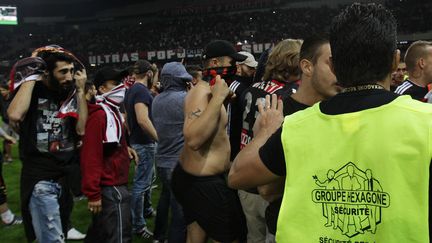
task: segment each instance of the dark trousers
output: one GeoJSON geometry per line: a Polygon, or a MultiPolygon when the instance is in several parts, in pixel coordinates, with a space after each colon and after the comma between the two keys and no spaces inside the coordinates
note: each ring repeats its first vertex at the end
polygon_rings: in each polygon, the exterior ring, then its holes
{"type": "Polygon", "coordinates": [[[3,161],[1,153],[0,154],[0,205],[6,203],[7,199],[6,192],[6,186],[3,177],[2,173],[3,161]]]}
{"type": "Polygon", "coordinates": [[[108,186],[102,188],[102,212],[96,215],[93,215],[93,219],[91,224],[88,229],[86,238],[84,242],[93,243],[99,242],[114,243],[124,243],[132,241],[131,214],[130,207],[130,197],[127,186],[108,186]]]}
{"type": "Polygon", "coordinates": [[[169,168],[165,168],[157,167],[158,175],[162,183],[162,189],[159,200],[157,208],[157,213],[155,222],[154,239],[162,241],[166,239],[165,235],[168,230],[168,243],[182,243],[186,242],[186,226],[184,218],[182,209],[181,207],[175,198],[171,189],[171,181],[173,169],[169,168]],[[169,211],[171,207],[171,223],[168,229],[169,221],[169,211]]]}

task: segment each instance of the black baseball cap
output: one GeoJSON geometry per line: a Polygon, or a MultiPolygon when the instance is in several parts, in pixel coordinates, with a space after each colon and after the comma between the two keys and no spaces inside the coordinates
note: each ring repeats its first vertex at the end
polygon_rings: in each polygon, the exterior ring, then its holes
{"type": "Polygon", "coordinates": [[[204,60],[217,57],[228,56],[239,62],[243,61],[248,57],[241,54],[239,54],[231,43],[225,40],[215,40],[206,45],[203,53],[202,58],[204,60]]]}
{"type": "Polygon", "coordinates": [[[121,82],[123,78],[127,76],[128,74],[128,70],[124,70],[120,71],[109,67],[103,67],[96,72],[93,82],[96,88],[97,89],[107,81],[110,80],[121,82]]]}

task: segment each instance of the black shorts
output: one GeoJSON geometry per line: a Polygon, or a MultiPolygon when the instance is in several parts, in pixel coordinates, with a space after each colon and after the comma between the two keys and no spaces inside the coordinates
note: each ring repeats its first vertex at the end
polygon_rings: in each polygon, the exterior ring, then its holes
{"type": "Polygon", "coordinates": [[[210,238],[216,241],[223,242],[231,242],[235,240],[243,241],[246,239],[247,231],[246,222],[238,196],[237,191],[228,188],[224,175],[205,176],[199,177],[192,175],[184,171],[179,163],[173,172],[172,179],[172,189],[175,196],[178,201],[182,206],[187,226],[196,221],[203,229],[210,238]]]}

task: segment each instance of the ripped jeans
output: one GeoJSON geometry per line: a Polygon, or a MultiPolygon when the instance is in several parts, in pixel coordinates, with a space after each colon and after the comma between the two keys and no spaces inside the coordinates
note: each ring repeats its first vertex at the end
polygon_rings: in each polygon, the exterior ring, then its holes
{"type": "Polygon", "coordinates": [[[61,188],[60,184],[56,182],[43,180],[38,182],[34,187],[30,200],[29,206],[32,219],[32,224],[35,232],[36,238],[39,243],[43,243],[47,242],[52,243],[61,243],[65,242],[65,238],[63,234],[58,200],[61,194],[61,188]]]}

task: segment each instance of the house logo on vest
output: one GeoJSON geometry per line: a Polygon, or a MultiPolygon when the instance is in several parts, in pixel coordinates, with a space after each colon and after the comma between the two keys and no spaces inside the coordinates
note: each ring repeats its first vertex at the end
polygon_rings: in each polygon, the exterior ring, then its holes
{"type": "Polygon", "coordinates": [[[358,167],[354,163],[350,162],[336,170],[329,169],[327,175],[313,176],[315,183],[319,188],[312,191],[312,201],[318,204],[322,204],[322,209],[323,215],[326,220],[323,226],[331,227],[335,230],[340,230],[342,234],[351,238],[357,235],[370,233],[375,234],[378,226],[381,222],[382,213],[382,209],[390,206],[390,195],[384,191],[380,183],[375,174],[369,169],[363,170],[358,167]]]}

